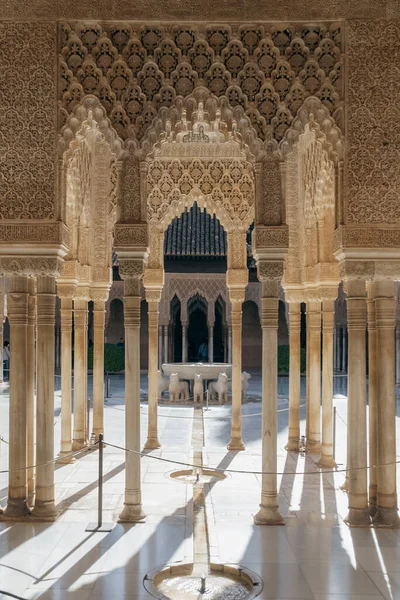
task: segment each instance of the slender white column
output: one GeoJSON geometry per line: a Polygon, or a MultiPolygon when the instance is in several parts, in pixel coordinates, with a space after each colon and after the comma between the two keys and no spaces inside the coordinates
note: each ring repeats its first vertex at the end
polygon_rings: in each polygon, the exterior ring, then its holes
{"type": "Polygon", "coordinates": [[[349,342],[348,365],[348,431],[352,433],[348,435],[348,493],[349,511],[345,521],[352,526],[370,526],[370,519],[368,505],[367,480],[366,392],[366,309],[365,282],[361,280],[351,280],[346,283],[347,290],[348,344],[349,342]]]}
{"type": "Polygon", "coordinates": [[[397,504],[396,473],[396,407],[395,384],[395,346],[394,342],[395,314],[394,281],[389,281],[374,281],[375,293],[376,327],[377,345],[377,371],[378,393],[377,413],[378,433],[378,463],[385,466],[377,468],[377,510],[373,520],[375,525],[390,527],[398,527],[400,523],[397,504]]]}
{"type": "Polygon", "coordinates": [[[59,456],[57,460],[58,463],[68,463],[75,462],[75,458],[71,456],[72,448],[72,318],[73,302],[72,297],[61,295],[61,443],[59,456]]]}
{"type": "Polygon", "coordinates": [[[214,360],[214,327],[213,325],[209,325],[208,330],[209,333],[208,338],[208,362],[213,364],[214,360]]]}
{"type": "Polygon", "coordinates": [[[87,356],[86,349],[87,327],[87,299],[82,299],[78,298],[74,300],[74,416],[73,439],[73,450],[79,450],[86,446],[88,442],[88,437],[86,417],[87,405],[86,385],[87,377],[87,356]]]}
{"type": "Polygon", "coordinates": [[[187,323],[183,321],[182,326],[182,362],[185,363],[188,361],[188,341],[187,334],[188,330],[187,323]]]}
{"type": "Polygon", "coordinates": [[[322,304],[323,314],[323,356],[322,379],[322,433],[321,456],[319,462],[320,466],[326,468],[332,468],[336,466],[333,456],[333,424],[332,420],[333,400],[333,356],[334,308],[334,300],[324,300],[322,304]]]}
{"type": "MultiPolygon", "coordinates": [[[[369,439],[369,465],[377,465],[377,405],[378,397],[377,393],[376,348],[377,341],[376,330],[376,320],[374,294],[374,284],[370,281],[367,285],[368,296],[367,303],[368,331],[368,365],[369,369],[368,384],[368,402],[369,406],[368,415],[369,439]]],[[[369,512],[372,517],[375,515],[377,502],[377,470],[374,466],[369,468],[369,512]]]]}
{"type": "Polygon", "coordinates": [[[242,393],[241,389],[242,385],[241,379],[242,367],[242,303],[244,299],[244,290],[234,291],[230,290],[230,294],[232,305],[232,416],[231,439],[227,447],[228,449],[237,451],[246,449],[242,440],[242,418],[241,414],[242,400],[242,393]]]}
{"type": "Polygon", "coordinates": [[[400,386],[400,328],[399,324],[396,328],[396,380],[396,384],[400,386]]]}
{"type": "Polygon", "coordinates": [[[228,328],[228,364],[232,364],[232,328],[230,325],[228,328]]]}
{"type": "Polygon", "coordinates": [[[144,520],[146,516],[142,509],[141,488],[140,434],[140,307],[141,303],[140,288],[140,278],[124,280],[124,314],[125,336],[125,386],[126,390],[125,425],[126,447],[134,452],[126,452],[125,458],[126,462],[125,471],[125,494],[124,507],[118,519],[122,522],[139,522],[144,520]]]}
{"type": "Polygon", "coordinates": [[[4,514],[8,517],[22,517],[29,514],[27,482],[27,424],[26,401],[27,369],[28,314],[29,291],[28,284],[28,278],[20,276],[11,276],[10,281],[10,287],[8,297],[8,315],[10,327],[10,374],[9,425],[9,466],[8,495],[7,506],[4,514]]]}
{"type": "Polygon", "coordinates": [[[168,363],[169,361],[169,327],[168,325],[164,325],[164,363],[168,363]]]}
{"type": "Polygon", "coordinates": [[[289,341],[290,347],[289,380],[289,414],[288,441],[286,447],[287,451],[298,451],[299,447],[300,431],[300,379],[301,375],[300,354],[300,328],[301,324],[300,317],[300,303],[296,302],[289,302],[289,341]]]}
{"type": "Polygon", "coordinates": [[[307,450],[312,453],[320,453],[321,449],[320,438],[320,413],[321,391],[321,302],[315,301],[307,301],[307,326],[309,329],[309,394],[309,427],[307,439],[307,450]]]}
{"type": "Polygon", "coordinates": [[[310,321],[308,311],[308,307],[306,307],[306,417],[305,436],[307,441],[309,438],[310,416],[310,369],[311,365],[310,354],[310,321]]]}
{"type": "MultiPolygon", "coordinates": [[[[35,407],[35,334],[36,312],[36,287],[34,279],[30,279],[28,283],[29,298],[28,303],[27,351],[27,379],[26,400],[27,422],[27,460],[28,466],[35,464],[35,453],[34,449],[35,439],[34,423],[35,407]]],[[[28,498],[28,503],[30,507],[34,505],[35,487],[35,469],[31,468],[27,472],[28,498]]]]}
{"type": "Polygon", "coordinates": [[[104,434],[104,338],[105,316],[105,300],[95,300],[93,306],[93,329],[94,327],[93,353],[93,432],[98,440],[100,432],[104,434]]]}
{"type": "Polygon", "coordinates": [[[54,519],[57,514],[55,503],[54,474],[54,462],[48,462],[54,459],[54,335],[55,313],[55,298],[56,290],[54,277],[46,276],[37,277],[37,404],[36,427],[36,459],[38,465],[48,464],[37,467],[36,480],[36,489],[35,506],[32,513],[39,518],[54,519]]]}
{"type": "Polygon", "coordinates": [[[161,324],[158,329],[158,365],[159,369],[161,369],[163,362],[163,327],[161,324]]]}
{"type": "MultiPolygon", "coordinates": [[[[147,449],[155,449],[160,447],[158,436],[158,371],[157,367],[158,351],[158,329],[159,307],[159,300],[161,296],[161,292],[149,291],[146,290],[146,296],[148,303],[148,326],[149,330],[148,341],[149,354],[148,367],[148,438],[144,447],[147,449]]],[[[168,339],[165,347],[168,348],[168,339]]]]}
{"type": "Polygon", "coordinates": [[[256,525],[278,525],[285,523],[279,511],[277,481],[277,387],[278,382],[277,371],[278,331],[279,284],[275,281],[267,282],[263,281],[262,286],[263,290],[262,307],[262,410],[262,471],[263,471],[260,509],[254,518],[256,525]]]}
{"type": "Polygon", "coordinates": [[[346,326],[344,325],[342,329],[342,367],[341,369],[342,373],[346,373],[346,326]]]}

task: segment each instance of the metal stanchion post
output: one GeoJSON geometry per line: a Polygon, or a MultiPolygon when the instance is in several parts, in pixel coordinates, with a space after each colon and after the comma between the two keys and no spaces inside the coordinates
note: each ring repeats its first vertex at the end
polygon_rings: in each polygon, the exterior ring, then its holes
{"type": "Polygon", "coordinates": [[[99,434],[99,443],[98,441],[99,449],[98,478],[98,519],[97,523],[89,523],[85,530],[89,532],[110,532],[114,527],[114,523],[102,523],[102,515],[103,493],[103,451],[104,445],[103,438],[103,434],[99,434]]]}
{"type": "Polygon", "coordinates": [[[334,406],[333,409],[333,459],[335,462],[336,444],[336,416],[337,418],[336,410],[336,406],[334,406]]]}

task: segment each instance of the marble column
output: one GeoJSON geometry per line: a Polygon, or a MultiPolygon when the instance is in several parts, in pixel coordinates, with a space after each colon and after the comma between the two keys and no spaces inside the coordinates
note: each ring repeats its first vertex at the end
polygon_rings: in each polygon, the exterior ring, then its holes
{"type": "Polygon", "coordinates": [[[334,300],[324,300],[322,304],[323,324],[323,343],[322,388],[322,433],[321,456],[318,464],[324,468],[332,468],[336,466],[333,456],[333,422],[332,418],[333,404],[333,374],[334,326],[334,300]]]}
{"type": "MultiPolygon", "coordinates": [[[[35,409],[35,368],[36,364],[35,357],[35,334],[36,312],[36,284],[34,279],[29,279],[28,286],[29,295],[28,306],[27,348],[27,377],[26,400],[27,422],[27,464],[30,466],[35,464],[35,427],[34,423],[35,409]]],[[[30,468],[27,472],[28,498],[28,503],[30,507],[34,505],[35,493],[35,468],[30,468]]]]}
{"type": "MultiPolygon", "coordinates": [[[[157,367],[158,349],[158,330],[159,308],[159,303],[161,296],[161,291],[146,290],[146,297],[148,304],[148,330],[149,328],[148,343],[149,356],[148,365],[148,437],[144,447],[147,449],[155,449],[160,447],[158,436],[158,371],[157,367]]],[[[167,338],[164,350],[167,351],[168,345],[168,338],[167,338]]],[[[166,330],[168,336],[168,327],[166,330]]]]}
{"type": "Polygon", "coordinates": [[[378,464],[383,465],[377,469],[377,510],[373,520],[375,525],[390,527],[400,527],[397,503],[396,474],[396,406],[395,383],[395,310],[394,281],[385,280],[373,282],[375,299],[376,323],[376,344],[377,348],[376,361],[378,392],[377,414],[378,436],[378,464]]]}
{"type": "Polygon", "coordinates": [[[97,441],[99,438],[99,434],[104,432],[104,340],[105,318],[105,299],[100,300],[94,300],[93,307],[93,327],[94,331],[93,348],[93,431],[97,441]]]}
{"type": "Polygon", "coordinates": [[[61,464],[75,462],[75,458],[71,456],[72,448],[72,319],[73,303],[72,296],[64,295],[59,291],[61,302],[61,442],[60,451],[57,462],[61,464]]]}
{"type": "Polygon", "coordinates": [[[76,298],[74,301],[74,415],[73,438],[73,450],[79,450],[85,447],[88,443],[87,419],[86,415],[87,405],[86,387],[85,382],[87,379],[87,359],[86,346],[88,315],[88,299],[76,298]]]}
{"type": "Polygon", "coordinates": [[[310,415],[310,369],[311,365],[310,356],[310,332],[309,317],[307,307],[306,309],[306,414],[305,433],[306,441],[309,437],[310,415]]]}
{"type": "MultiPolygon", "coordinates": [[[[376,348],[376,320],[374,296],[374,284],[370,281],[367,285],[368,296],[367,301],[368,335],[368,406],[369,404],[368,413],[369,444],[368,448],[369,452],[369,465],[377,465],[377,445],[378,441],[377,434],[377,407],[378,397],[377,393],[376,348]]],[[[377,502],[377,470],[374,466],[369,468],[369,512],[372,517],[375,515],[377,502]]]]}
{"type": "Polygon", "coordinates": [[[241,379],[242,367],[242,305],[245,295],[245,289],[241,290],[230,290],[230,297],[232,305],[232,412],[231,439],[227,447],[230,450],[238,451],[246,449],[242,440],[242,417],[241,413],[242,405],[242,383],[241,379]]]}
{"type": "Polygon", "coordinates": [[[396,342],[396,354],[395,352],[396,358],[396,385],[400,385],[400,325],[397,325],[396,330],[395,336],[396,342]]]}
{"type": "Polygon", "coordinates": [[[37,403],[36,426],[36,460],[38,465],[49,463],[44,466],[38,466],[36,473],[36,493],[33,514],[38,517],[46,519],[54,519],[57,514],[55,503],[54,472],[54,462],[48,462],[54,459],[54,343],[55,305],[56,289],[54,276],[39,276],[37,280],[37,403]]]}
{"type": "Polygon", "coordinates": [[[27,417],[26,404],[27,370],[28,320],[29,290],[28,278],[21,276],[11,276],[8,297],[8,315],[10,327],[10,368],[9,429],[9,466],[8,495],[7,506],[4,513],[6,517],[16,518],[25,516],[29,514],[27,480],[27,417]]]}
{"type": "Polygon", "coordinates": [[[301,373],[300,340],[300,330],[301,326],[300,313],[300,302],[289,302],[289,342],[290,346],[289,371],[289,415],[288,438],[286,449],[289,451],[298,451],[299,447],[300,431],[300,383],[301,373]]]}
{"type": "Polygon", "coordinates": [[[161,369],[163,362],[163,327],[161,324],[158,329],[158,365],[159,369],[161,369]]]}
{"type": "Polygon", "coordinates": [[[228,341],[228,356],[227,361],[228,359],[228,364],[232,364],[232,327],[230,326],[228,326],[228,337],[227,335],[228,341]]]}
{"type": "Polygon", "coordinates": [[[346,285],[347,295],[348,342],[349,346],[348,363],[348,421],[347,426],[350,433],[347,438],[348,444],[347,458],[348,476],[348,499],[349,511],[345,521],[351,526],[370,526],[367,486],[367,447],[366,414],[366,312],[365,280],[349,280],[346,285]]]}
{"type": "Polygon", "coordinates": [[[209,324],[208,329],[208,362],[213,364],[214,360],[214,326],[213,324],[209,324]]]}
{"type": "Polygon", "coordinates": [[[261,498],[260,509],[254,518],[256,525],[284,525],[284,520],[279,512],[277,478],[277,390],[278,380],[277,369],[278,333],[279,283],[274,281],[262,281],[262,314],[261,318],[262,330],[262,469],[263,473],[262,478],[261,498]]]}
{"type": "MultiPolygon", "coordinates": [[[[164,363],[168,363],[169,361],[169,326],[165,324],[164,329],[164,363]]],[[[158,313],[158,308],[157,310],[157,315],[158,313]]]]}
{"type": "Polygon", "coordinates": [[[320,438],[320,413],[321,391],[321,302],[317,301],[307,301],[307,326],[309,330],[309,334],[308,338],[309,344],[309,409],[309,423],[307,441],[307,451],[313,453],[320,453],[321,449],[320,438]]]}
{"type": "MultiPolygon", "coordinates": [[[[140,423],[140,308],[141,304],[140,285],[140,279],[132,278],[124,280],[124,315],[125,337],[125,405],[125,430],[126,448],[134,452],[126,452],[125,457],[126,464],[125,469],[125,492],[124,507],[118,519],[122,522],[139,522],[144,520],[146,516],[142,509],[141,488],[140,423]]],[[[157,334],[157,326],[154,333],[157,334]]]]}
{"type": "Polygon", "coordinates": [[[188,340],[187,335],[188,329],[188,325],[186,322],[182,322],[182,362],[185,363],[188,361],[188,340]]]}

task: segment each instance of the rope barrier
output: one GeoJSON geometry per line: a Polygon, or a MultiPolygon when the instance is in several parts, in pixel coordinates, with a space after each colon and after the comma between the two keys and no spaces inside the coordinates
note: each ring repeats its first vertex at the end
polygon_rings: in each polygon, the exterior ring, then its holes
{"type": "Polygon", "coordinates": [[[375,464],[363,467],[356,467],[348,469],[327,469],[315,471],[292,472],[248,471],[244,470],[226,469],[203,465],[196,465],[192,463],[187,463],[155,456],[150,454],[121,447],[104,440],[104,444],[108,447],[112,447],[120,450],[163,462],[189,467],[193,469],[200,469],[217,472],[242,474],[261,475],[276,475],[283,476],[292,475],[294,476],[303,475],[346,473],[384,467],[400,463],[400,460],[392,462],[379,464],[375,465],[375,464]]]}
{"type": "MultiPolygon", "coordinates": [[[[36,469],[44,467],[57,462],[58,458],[59,457],[55,457],[55,458],[44,463],[38,464],[33,465],[10,470],[0,470],[0,474],[4,474],[18,472],[27,470],[32,469],[36,469]]],[[[81,450],[75,451],[65,455],[63,455],[63,459],[76,456],[84,452],[86,448],[82,448],[81,450]]],[[[99,441],[97,441],[92,445],[97,445],[99,441]]],[[[87,449],[92,449],[88,447],[87,449]]]]}

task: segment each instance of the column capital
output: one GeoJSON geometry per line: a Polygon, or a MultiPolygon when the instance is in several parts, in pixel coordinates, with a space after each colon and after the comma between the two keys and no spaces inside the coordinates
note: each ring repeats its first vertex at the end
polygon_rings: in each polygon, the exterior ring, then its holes
{"type": "Polygon", "coordinates": [[[96,285],[90,287],[90,298],[95,304],[98,300],[100,302],[104,302],[104,303],[108,300],[110,287],[109,285],[101,286],[96,286],[96,285]]]}
{"type": "Polygon", "coordinates": [[[135,278],[141,279],[143,277],[144,269],[144,258],[123,258],[119,260],[119,273],[122,279],[135,278]]]}

